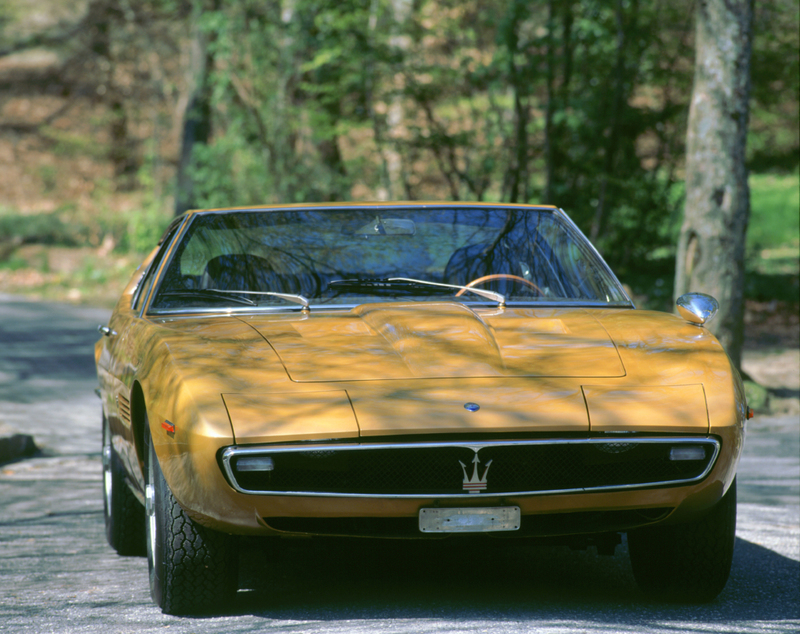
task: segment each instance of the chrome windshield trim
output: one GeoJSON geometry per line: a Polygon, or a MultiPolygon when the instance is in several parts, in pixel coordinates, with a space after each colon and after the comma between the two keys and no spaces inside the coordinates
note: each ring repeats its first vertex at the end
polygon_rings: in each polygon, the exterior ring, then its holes
{"type": "Polygon", "coordinates": [[[630,438],[616,436],[611,438],[555,439],[508,441],[450,441],[411,443],[337,444],[333,443],[293,445],[230,446],[223,451],[221,457],[224,472],[231,486],[239,493],[253,495],[347,498],[410,499],[476,499],[475,495],[470,493],[448,494],[388,494],[334,493],[307,491],[266,491],[243,489],[237,482],[230,462],[235,457],[313,451],[348,451],[417,448],[460,447],[477,451],[485,447],[535,445],[596,444],[697,444],[711,445],[714,451],[704,471],[694,478],[662,481],[645,484],[619,485],[534,491],[509,491],[484,493],[481,497],[535,496],[561,494],[605,492],[685,485],[703,480],[713,468],[720,453],[720,440],[710,437],[630,438]]]}
{"type": "MultiPolygon", "coordinates": [[[[295,312],[302,312],[302,307],[288,305],[262,306],[255,307],[248,306],[216,307],[195,307],[152,309],[148,311],[148,316],[172,316],[185,314],[198,315],[220,314],[226,316],[233,314],[249,314],[295,312]]],[[[543,301],[510,301],[500,307],[490,302],[468,301],[453,303],[478,308],[485,308],[489,310],[520,308],[552,308],[575,309],[632,309],[631,305],[621,302],[609,303],[598,301],[593,302],[583,301],[575,303],[543,301]]],[[[326,311],[349,311],[361,306],[369,305],[369,303],[339,304],[321,304],[309,303],[308,310],[314,313],[326,311]]],[[[442,298],[432,298],[428,300],[413,300],[421,303],[442,302],[442,298]]],[[[391,303],[408,303],[408,299],[403,300],[397,299],[391,303]]],[[[373,302],[377,303],[389,303],[391,302],[373,302]]]]}
{"type": "MultiPolygon", "coordinates": [[[[164,252],[159,261],[158,254],[151,265],[157,267],[153,274],[155,278],[147,291],[146,295],[140,298],[142,301],[137,310],[139,319],[151,314],[149,308],[162,283],[164,270],[170,264],[177,246],[193,220],[193,216],[190,212],[174,220],[170,225],[169,229],[171,230],[173,226],[177,227],[169,240],[165,242],[168,231],[159,241],[160,249],[164,252]]],[[[149,274],[149,268],[145,275],[149,274]]]]}
{"type": "MultiPolygon", "coordinates": [[[[515,209],[553,214],[563,220],[567,230],[578,236],[579,242],[586,245],[605,273],[609,275],[623,301],[607,301],[583,299],[572,301],[562,298],[555,301],[515,300],[502,301],[487,294],[495,292],[465,287],[469,291],[481,295],[499,303],[501,307],[573,307],[636,308],[623,286],[593,244],[589,241],[569,215],[562,209],[552,205],[531,205],[527,204],[478,202],[462,203],[447,201],[427,202],[402,201],[391,203],[334,203],[250,206],[203,210],[193,210],[174,220],[169,227],[178,227],[167,245],[161,245],[167,248],[155,274],[156,278],[150,287],[137,312],[139,317],[184,314],[228,314],[232,312],[247,312],[251,308],[222,308],[218,307],[186,308],[151,308],[153,300],[159,293],[165,268],[170,265],[175,248],[195,219],[213,215],[245,213],[262,213],[293,211],[319,211],[364,210],[383,211],[413,209],[451,209],[456,208],[493,209],[515,209]]],[[[340,308],[351,309],[362,304],[344,304],[340,305],[318,304],[309,302],[304,311],[313,309],[340,308]]],[[[282,306],[257,307],[259,311],[293,310],[282,306]]],[[[486,306],[484,302],[464,301],[463,304],[471,306],[486,306]]],[[[389,301],[424,301],[411,300],[407,297],[389,301]]],[[[453,284],[454,288],[463,288],[453,284]]]]}
{"type": "Polygon", "coordinates": [[[562,208],[558,208],[556,212],[572,230],[584,238],[583,244],[587,245],[596,258],[598,262],[604,270],[617,285],[617,289],[621,294],[629,303],[631,308],[636,309],[635,305],[622,284],[595,246],[583,233],[577,225],[567,213],[562,208]]]}

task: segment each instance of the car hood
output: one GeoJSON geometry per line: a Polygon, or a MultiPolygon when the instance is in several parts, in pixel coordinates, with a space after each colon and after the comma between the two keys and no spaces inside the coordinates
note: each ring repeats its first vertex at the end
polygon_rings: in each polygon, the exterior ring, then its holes
{"type": "Polygon", "coordinates": [[[724,350],[710,333],[669,314],[627,309],[470,309],[456,303],[374,304],[343,311],[178,319],[166,318],[158,326],[164,346],[147,346],[163,355],[148,364],[165,374],[152,377],[151,385],[182,395],[180,410],[185,411],[187,393],[206,414],[219,404],[229,419],[235,442],[245,444],[478,431],[499,433],[536,432],[546,433],[627,432],[706,433],[709,429],[709,414],[722,421],[734,416],[732,369],[724,350]]]}
{"type": "Polygon", "coordinates": [[[583,309],[511,309],[481,310],[450,302],[436,303],[386,303],[362,305],[348,312],[319,312],[284,320],[253,315],[247,322],[260,333],[278,355],[290,379],[297,383],[383,380],[510,377],[620,377],[625,375],[625,369],[612,339],[600,323],[583,309]]]}

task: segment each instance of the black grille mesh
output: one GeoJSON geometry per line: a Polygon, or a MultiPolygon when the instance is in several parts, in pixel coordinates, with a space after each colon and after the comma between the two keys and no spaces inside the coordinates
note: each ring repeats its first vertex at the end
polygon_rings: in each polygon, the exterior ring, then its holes
{"type": "Polygon", "coordinates": [[[274,469],[270,471],[241,471],[237,470],[238,454],[231,458],[231,471],[239,487],[246,491],[283,493],[300,492],[331,494],[426,496],[466,494],[464,475],[470,480],[485,480],[485,488],[480,481],[477,485],[481,494],[501,495],[516,492],[538,492],[624,486],[642,486],[694,479],[702,475],[714,455],[713,444],[703,445],[705,457],[701,460],[669,460],[670,449],[681,443],[632,442],[628,443],[584,443],[555,443],[490,445],[482,447],[477,453],[470,447],[414,445],[352,449],[331,447],[298,451],[267,451],[258,454],[273,458],[274,469]]]}

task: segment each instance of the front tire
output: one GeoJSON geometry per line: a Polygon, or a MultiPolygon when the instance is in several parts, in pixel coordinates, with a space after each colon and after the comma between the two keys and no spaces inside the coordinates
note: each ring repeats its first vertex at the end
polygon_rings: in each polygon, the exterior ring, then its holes
{"type": "Polygon", "coordinates": [[[712,600],[722,591],[728,580],[733,556],[736,519],[736,481],[735,478],[727,493],[705,516],[693,522],[670,526],[647,527],[628,533],[629,552],[634,576],[642,591],[655,598],[691,602],[707,602],[712,600]]]}
{"type": "Polygon", "coordinates": [[[145,432],[147,451],[146,517],[147,549],[151,596],[165,614],[184,615],[218,610],[231,603],[237,589],[238,560],[234,541],[231,536],[206,528],[194,522],[178,504],[167,485],[154,450],[147,422],[145,432]]]}
{"type": "Polygon", "coordinates": [[[128,486],[125,471],[119,456],[113,448],[108,420],[103,415],[103,437],[102,452],[104,516],[107,542],[121,556],[142,556],[146,555],[145,534],[145,517],[144,508],[128,486]]]}

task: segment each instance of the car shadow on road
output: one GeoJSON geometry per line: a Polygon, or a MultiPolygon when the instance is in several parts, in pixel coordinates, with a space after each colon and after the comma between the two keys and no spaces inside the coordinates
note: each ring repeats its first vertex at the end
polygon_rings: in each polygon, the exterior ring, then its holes
{"type": "Polygon", "coordinates": [[[242,563],[241,589],[231,612],[282,620],[367,620],[404,619],[538,621],[543,619],[591,621],[599,631],[607,629],[602,623],[639,625],[650,622],[675,620],[708,623],[728,623],[739,620],[774,621],[800,618],[800,562],[738,538],[731,577],[721,596],[709,604],[671,604],[650,600],[638,590],[632,575],[624,543],[613,557],[597,555],[593,549],[575,552],[566,547],[495,540],[463,540],[433,543],[427,542],[380,543],[363,540],[281,541],[271,547],[248,552],[242,563]]]}

